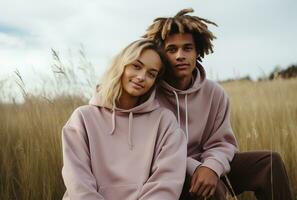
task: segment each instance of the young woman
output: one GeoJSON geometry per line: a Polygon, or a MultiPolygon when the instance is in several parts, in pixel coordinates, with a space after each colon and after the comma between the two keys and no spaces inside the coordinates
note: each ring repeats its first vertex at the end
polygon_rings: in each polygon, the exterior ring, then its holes
{"type": "Polygon", "coordinates": [[[63,158],[64,164],[62,173],[66,189],[63,199],[102,200],[178,200],[181,193],[186,171],[186,137],[179,127],[173,113],[167,109],[161,108],[155,100],[154,86],[163,70],[161,54],[151,40],[142,39],[132,43],[116,56],[113,63],[103,76],[103,80],[90,101],[89,105],[83,106],[76,109],[62,130],[63,158]]]}

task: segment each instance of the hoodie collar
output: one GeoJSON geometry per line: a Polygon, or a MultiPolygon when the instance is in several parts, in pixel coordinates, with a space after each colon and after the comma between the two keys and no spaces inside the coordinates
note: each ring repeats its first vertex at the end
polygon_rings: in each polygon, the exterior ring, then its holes
{"type": "MultiPolygon", "coordinates": [[[[128,145],[130,150],[133,150],[133,138],[132,140],[133,132],[133,114],[138,113],[147,113],[152,111],[158,108],[159,107],[159,103],[155,100],[155,89],[154,89],[146,101],[137,106],[127,110],[115,107],[111,110],[112,112],[111,120],[112,124],[112,128],[109,132],[110,135],[113,135],[115,131],[116,127],[116,115],[118,114],[125,113],[129,113],[128,124],[128,137],[127,135],[128,145]]],[[[98,98],[96,98],[96,91],[95,93],[89,102],[89,105],[93,105],[99,107],[105,107],[98,100],[98,98]]]]}
{"type": "Polygon", "coordinates": [[[180,117],[181,113],[180,112],[180,106],[179,95],[184,95],[184,99],[185,121],[185,131],[187,140],[189,140],[188,119],[188,95],[197,91],[201,88],[205,81],[205,71],[203,67],[197,62],[195,70],[192,77],[192,82],[191,87],[185,90],[180,90],[170,85],[165,81],[163,80],[160,85],[161,90],[162,90],[168,95],[174,95],[176,103],[177,117],[178,122],[179,126],[181,126],[181,122],[180,117]]]}
{"type": "Polygon", "coordinates": [[[201,88],[204,83],[206,78],[205,71],[202,65],[197,62],[196,67],[192,76],[192,84],[189,88],[185,90],[181,90],[174,87],[169,84],[164,80],[161,81],[160,86],[165,92],[171,94],[172,96],[172,91],[174,91],[179,94],[189,94],[197,91],[201,88]]]}
{"type": "MultiPolygon", "coordinates": [[[[120,113],[131,113],[129,112],[138,113],[145,113],[150,112],[158,108],[159,107],[159,103],[156,101],[155,100],[155,88],[151,93],[149,97],[142,103],[130,109],[122,109],[115,106],[112,110],[113,110],[120,113]]],[[[99,107],[105,107],[102,103],[98,101],[98,98],[96,98],[96,93],[97,95],[96,91],[95,93],[89,102],[89,105],[93,105],[99,107]]]]}

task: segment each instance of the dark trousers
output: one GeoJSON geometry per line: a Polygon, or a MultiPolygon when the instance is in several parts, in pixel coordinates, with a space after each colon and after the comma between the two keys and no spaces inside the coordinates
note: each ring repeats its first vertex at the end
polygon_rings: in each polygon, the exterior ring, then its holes
{"type": "MultiPolygon", "coordinates": [[[[232,170],[224,177],[222,177],[218,184],[216,193],[212,199],[225,200],[226,196],[227,190],[233,195],[238,195],[245,191],[253,191],[258,200],[291,200],[292,198],[288,178],[284,164],[279,154],[275,152],[265,151],[253,151],[247,152],[236,153],[230,165],[232,170]]],[[[188,177],[186,180],[181,198],[183,200],[192,200],[197,199],[190,196],[188,192],[189,190],[190,180],[188,177]]]]}

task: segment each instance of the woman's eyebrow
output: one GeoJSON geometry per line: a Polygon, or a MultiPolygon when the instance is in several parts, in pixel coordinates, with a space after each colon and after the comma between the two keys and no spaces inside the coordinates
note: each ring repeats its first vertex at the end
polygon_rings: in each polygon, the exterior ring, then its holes
{"type": "Polygon", "coordinates": [[[142,63],[139,59],[135,60],[140,63],[142,65],[144,65],[143,61],[142,63]]]}
{"type": "Polygon", "coordinates": [[[154,71],[158,73],[160,71],[155,68],[152,68],[148,71],[154,71]]]}
{"type": "MultiPolygon", "coordinates": [[[[158,74],[159,70],[154,67],[153,67],[149,70],[152,71],[156,71],[158,74]]],[[[138,59],[136,61],[140,63],[141,65],[146,66],[143,62],[138,59]]]]}

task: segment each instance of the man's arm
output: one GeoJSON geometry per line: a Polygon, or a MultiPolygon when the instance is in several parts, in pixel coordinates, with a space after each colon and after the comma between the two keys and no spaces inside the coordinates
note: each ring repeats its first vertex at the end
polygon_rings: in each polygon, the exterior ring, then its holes
{"type": "Polygon", "coordinates": [[[223,90],[222,90],[216,115],[212,133],[208,139],[203,145],[203,151],[201,157],[202,164],[198,165],[192,176],[191,183],[190,192],[198,196],[207,197],[207,198],[214,194],[219,178],[223,173],[227,173],[230,169],[230,163],[234,155],[237,150],[237,143],[235,137],[231,128],[229,116],[230,114],[230,109],[229,100],[227,96],[223,90]]]}

